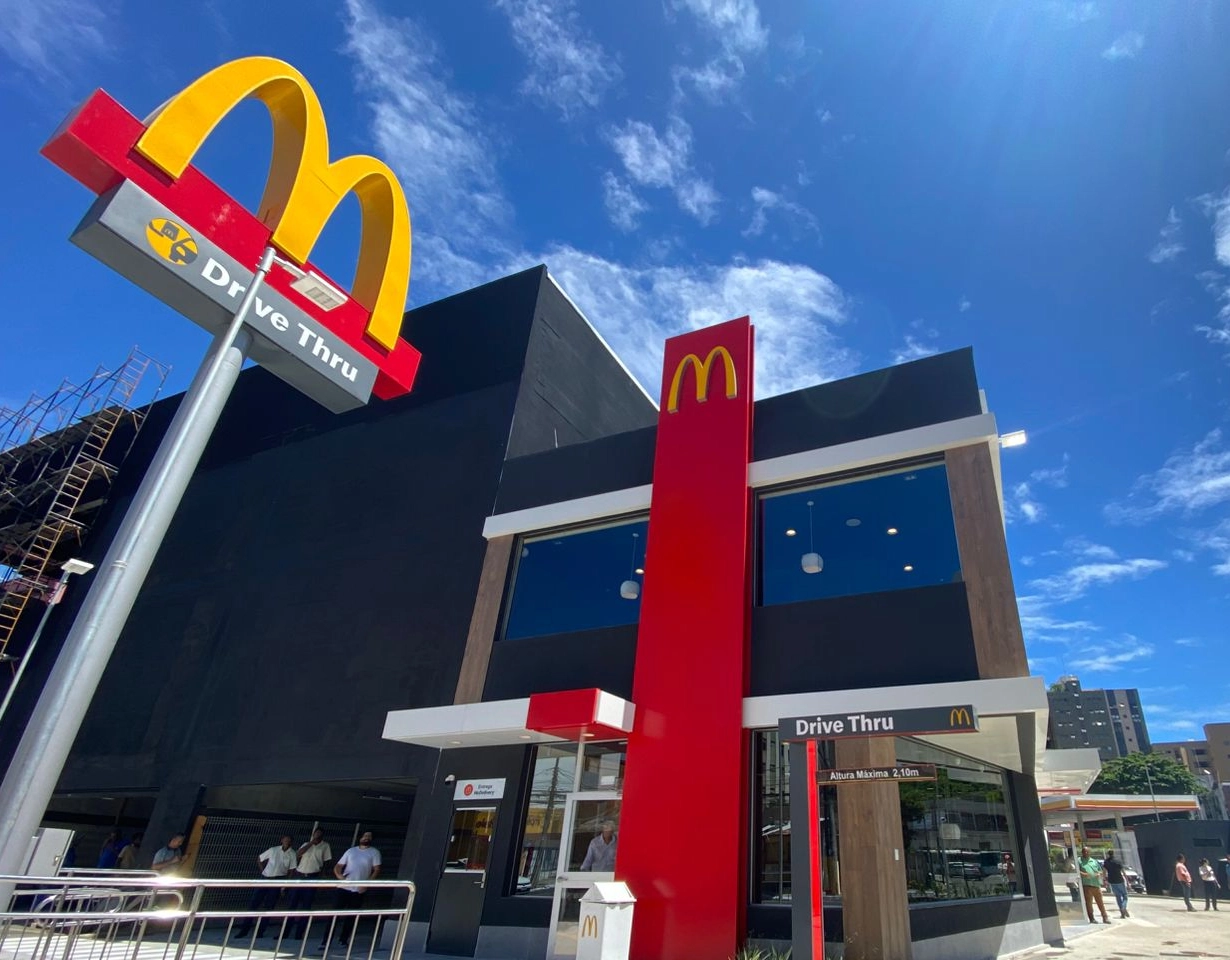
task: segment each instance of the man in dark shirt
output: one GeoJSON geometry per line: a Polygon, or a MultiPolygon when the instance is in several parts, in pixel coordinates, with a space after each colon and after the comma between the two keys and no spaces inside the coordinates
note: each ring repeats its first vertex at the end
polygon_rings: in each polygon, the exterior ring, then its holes
{"type": "Polygon", "coordinates": [[[1102,866],[1106,875],[1107,881],[1116,899],[1122,918],[1128,918],[1129,914],[1127,906],[1128,902],[1128,892],[1122,864],[1112,850],[1103,861],[1102,866]]]}

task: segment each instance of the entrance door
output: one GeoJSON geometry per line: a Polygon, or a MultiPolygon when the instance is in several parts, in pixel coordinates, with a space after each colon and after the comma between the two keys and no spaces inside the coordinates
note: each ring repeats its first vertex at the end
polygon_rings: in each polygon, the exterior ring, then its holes
{"type": "Polygon", "coordinates": [[[445,861],[436,894],[426,947],[428,953],[473,957],[478,936],[485,893],[488,866],[496,820],[497,807],[455,807],[445,861]]]}
{"type": "Polygon", "coordinates": [[[548,958],[572,958],[576,956],[579,925],[580,901],[592,882],[614,880],[614,854],[617,847],[620,804],[620,793],[615,790],[572,793],[567,799],[562,827],[563,832],[547,951],[548,958]],[[610,826],[604,834],[604,825],[610,826]]]}

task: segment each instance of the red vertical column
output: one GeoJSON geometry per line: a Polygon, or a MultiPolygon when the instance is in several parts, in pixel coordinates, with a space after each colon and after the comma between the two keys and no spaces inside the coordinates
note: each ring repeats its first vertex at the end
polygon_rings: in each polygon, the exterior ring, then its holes
{"type": "Polygon", "coordinates": [[[753,328],[746,317],[667,340],[666,345],[634,683],[635,725],[629,739],[616,870],[637,898],[632,933],[632,960],[727,960],[737,949],[746,890],[743,837],[746,797],[742,701],[745,694],[749,622],[750,499],[747,476],[751,451],[753,328]]]}

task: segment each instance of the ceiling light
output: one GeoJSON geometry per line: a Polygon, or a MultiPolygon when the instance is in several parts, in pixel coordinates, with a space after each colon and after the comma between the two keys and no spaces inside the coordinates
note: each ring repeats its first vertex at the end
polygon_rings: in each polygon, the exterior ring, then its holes
{"type": "Polygon", "coordinates": [[[587,732],[583,732],[582,735],[583,738],[594,738],[596,735],[593,733],[587,732]]]}
{"type": "Polygon", "coordinates": [[[627,600],[635,600],[639,598],[640,592],[640,584],[634,580],[624,580],[620,586],[620,597],[627,600]]]}
{"type": "Polygon", "coordinates": [[[642,568],[636,568],[635,573],[638,575],[643,575],[644,573],[644,569],[642,568]]]}
{"type": "Polygon", "coordinates": [[[530,734],[522,734],[521,736],[520,734],[520,739],[525,740],[529,740],[533,738],[530,734]]]}
{"type": "Polygon", "coordinates": [[[818,553],[812,552],[802,554],[801,563],[801,567],[804,572],[810,574],[820,573],[823,569],[823,559],[818,553]]]}
{"type": "Polygon", "coordinates": [[[788,537],[792,537],[796,535],[797,531],[792,528],[785,530],[785,535],[788,537]]]}
{"type": "Polygon", "coordinates": [[[449,741],[450,745],[461,745],[462,741],[458,740],[451,740],[449,741]]]}
{"type": "Polygon", "coordinates": [[[858,518],[850,518],[846,520],[846,525],[849,527],[857,527],[861,525],[861,520],[858,518]]]}
{"type": "Polygon", "coordinates": [[[1022,446],[1026,444],[1027,440],[1027,433],[1023,430],[1018,430],[1000,436],[999,441],[1001,447],[1006,448],[1022,446]]]}
{"type": "Polygon", "coordinates": [[[898,534],[898,528],[894,527],[889,527],[887,530],[887,535],[894,536],[898,534]]]}
{"type": "Polygon", "coordinates": [[[906,572],[911,572],[915,569],[912,564],[907,564],[902,568],[906,572]]]}

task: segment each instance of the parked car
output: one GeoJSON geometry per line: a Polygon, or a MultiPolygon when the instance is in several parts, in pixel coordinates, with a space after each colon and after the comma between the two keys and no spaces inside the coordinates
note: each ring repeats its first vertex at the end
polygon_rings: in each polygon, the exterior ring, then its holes
{"type": "Polygon", "coordinates": [[[1124,878],[1129,891],[1139,894],[1145,894],[1145,886],[1139,874],[1128,868],[1123,869],[1124,878]]]}

